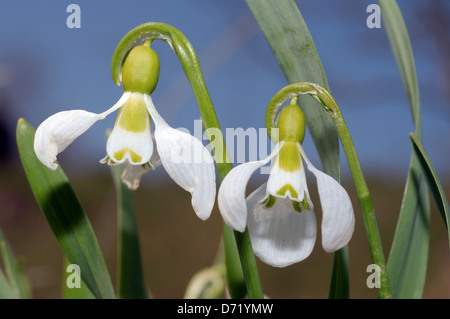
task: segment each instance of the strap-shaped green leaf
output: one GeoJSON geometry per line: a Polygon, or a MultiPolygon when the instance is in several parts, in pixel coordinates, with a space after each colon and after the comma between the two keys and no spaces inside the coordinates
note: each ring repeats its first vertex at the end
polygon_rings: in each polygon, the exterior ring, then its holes
{"type": "Polygon", "coordinates": [[[386,32],[388,36],[401,76],[407,95],[410,105],[416,132],[419,137],[421,136],[421,122],[420,107],[419,92],[414,59],[412,48],[406,25],[400,10],[395,0],[378,0],[381,10],[382,18],[386,32]]]}
{"type": "MultiPolygon", "coordinates": [[[[428,257],[429,235],[429,200],[426,182],[417,157],[413,154],[412,156],[399,218],[388,262],[388,270],[394,298],[421,298],[424,287],[428,257]]],[[[395,0],[379,0],[383,21],[402,79],[409,100],[416,133],[420,141],[422,134],[419,95],[415,65],[411,44],[405,23],[400,10],[395,0]]]]}
{"type": "Polygon", "coordinates": [[[228,285],[229,294],[232,299],[241,299],[245,298],[247,294],[247,290],[245,282],[244,276],[239,258],[239,254],[237,248],[234,234],[232,229],[225,224],[224,223],[223,230],[223,234],[224,248],[226,268],[228,285]]]}
{"type": "Polygon", "coordinates": [[[23,271],[17,262],[11,247],[8,242],[3,233],[2,229],[0,227],[0,260],[2,260],[5,267],[6,277],[0,268],[0,298],[17,299],[17,298],[26,299],[31,298],[31,289],[30,284],[23,271]]]}
{"type": "Polygon", "coordinates": [[[418,158],[413,154],[411,161],[399,218],[397,225],[395,234],[388,261],[388,271],[393,297],[402,299],[417,298],[421,298],[425,282],[428,255],[429,239],[429,203],[428,192],[423,174],[418,162],[418,158]]]}
{"type": "Polygon", "coordinates": [[[345,247],[337,251],[334,255],[332,275],[329,292],[329,299],[345,299],[349,298],[349,281],[348,258],[348,248],[346,245],[345,247]]]}
{"type": "Polygon", "coordinates": [[[79,266],[81,271],[81,277],[95,296],[99,298],[114,298],[114,290],[98,243],[91,225],[70,185],[69,181],[60,166],[54,171],[50,170],[39,161],[34,152],[33,146],[35,130],[25,119],[20,119],[17,124],[16,137],[20,156],[25,172],[34,195],[50,226],[63,251],[70,262],[79,266]]]}
{"type": "Polygon", "coordinates": [[[443,188],[432,164],[427,154],[425,149],[422,144],[414,133],[410,133],[410,137],[412,144],[413,150],[419,161],[420,165],[422,169],[425,174],[428,184],[429,188],[439,210],[444,222],[448,232],[449,242],[449,249],[450,247],[450,234],[449,219],[450,209],[449,204],[444,192],[443,188]]]}
{"type": "Polygon", "coordinates": [[[19,297],[16,292],[16,289],[13,288],[7,279],[5,275],[1,269],[0,270],[0,299],[18,299],[19,297]]]}
{"type": "Polygon", "coordinates": [[[117,197],[118,229],[119,236],[118,255],[118,297],[124,299],[143,299],[147,298],[146,288],[144,280],[137,223],[133,201],[131,192],[125,184],[121,180],[121,175],[123,171],[122,165],[111,166],[111,170],[116,191],[117,197]]]}

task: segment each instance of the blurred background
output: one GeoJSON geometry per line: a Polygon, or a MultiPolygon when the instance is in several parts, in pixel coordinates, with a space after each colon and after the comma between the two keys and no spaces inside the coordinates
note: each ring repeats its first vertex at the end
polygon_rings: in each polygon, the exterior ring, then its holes
{"type": "MultiPolygon", "coordinates": [[[[47,117],[59,111],[79,108],[99,113],[113,105],[124,91],[113,83],[110,71],[111,58],[118,42],[132,28],[150,21],[168,23],[182,31],[195,47],[222,128],[263,128],[266,105],[275,93],[287,84],[279,66],[245,2],[238,0],[92,1],[0,0],[0,186],[0,224],[31,281],[35,298],[59,298],[61,294],[63,257],[60,249],[34,199],[19,160],[15,142],[15,125],[21,116],[36,127],[47,117]],[[77,3],[81,9],[81,28],[69,29],[66,24],[67,5],[77,3]]],[[[412,150],[408,134],[414,130],[406,94],[384,29],[368,29],[366,7],[377,1],[299,0],[297,4],[310,30],[333,94],[340,107],[350,131],[373,198],[386,256],[390,248],[399,211],[412,150]]],[[[188,282],[195,272],[213,263],[221,238],[222,220],[216,207],[210,219],[204,223],[197,219],[190,206],[190,195],[175,185],[161,167],[145,176],[135,194],[146,280],[155,298],[181,298],[188,282]]],[[[423,143],[449,198],[450,182],[449,147],[450,127],[450,2],[443,0],[426,1],[398,0],[410,35],[415,57],[421,101],[424,138],[423,143]]],[[[115,195],[108,167],[97,162],[105,155],[105,131],[113,126],[115,118],[111,116],[97,123],[60,155],[59,159],[93,225],[113,279],[117,246],[116,230],[115,195]]],[[[273,268],[258,262],[264,292],[272,298],[327,298],[333,257],[322,250],[319,237],[314,251],[306,261],[283,269],[273,268]]],[[[188,128],[193,133],[194,122],[200,115],[192,92],[176,56],[164,42],[158,40],[152,46],[161,58],[160,82],[152,97],[158,110],[171,126],[188,128]]],[[[432,200],[430,256],[424,298],[450,298],[450,260],[445,226],[432,200]]],[[[342,153],[342,180],[353,200],[357,221],[354,237],[350,243],[351,298],[375,298],[377,293],[366,286],[366,266],[372,263],[354,188],[342,153]]],[[[320,168],[319,159],[308,134],[303,144],[312,161],[320,168]]],[[[256,176],[248,190],[254,189],[264,177],[256,176]]],[[[317,198],[314,186],[310,186],[313,198],[317,198]]]]}

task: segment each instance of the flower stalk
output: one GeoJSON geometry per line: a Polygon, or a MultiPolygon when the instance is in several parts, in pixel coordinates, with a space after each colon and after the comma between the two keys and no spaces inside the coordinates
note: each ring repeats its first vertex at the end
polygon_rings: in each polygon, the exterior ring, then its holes
{"type": "Polygon", "coordinates": [[[317,84],[306,82],[297,82],[289,85],[280,90],[271,100],[267,109],[266,116],[266,124],[269,134],[276,125],[276,117],[279,109],[288,101],[300,95],[309,95],[319,102],[323,108],[335,122],[338,132],[347,160],[355,185],[356,190],[363,217],[373,262],[381,268],[379,296],[383,299],[390,299],[392,297],[384,254],[373,205],[372,199],[362,172],[355,148],[349,132],[339,108],[335,100],[327,90],[317,84]]]}

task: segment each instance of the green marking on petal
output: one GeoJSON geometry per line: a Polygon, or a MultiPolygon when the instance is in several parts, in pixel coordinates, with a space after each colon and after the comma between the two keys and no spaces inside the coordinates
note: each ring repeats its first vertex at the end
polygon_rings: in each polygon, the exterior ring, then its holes
{"type": "Polygon", "coordinates": [[[145,102],[142,95],[132,94],[131,95],[123,107],[119,111],[116,126],[118,122],[118,124],[121,128],[130,132],[138,133],[146,131],[147,125],[147,120],[150,116],[145,105],[145,102]]]}
{"type": "Polygon", "coordinates": [[[277,195],[284,196],[285,196],[287,191],[289,191],[292,198],[298,198],[298,194],[295,190],[292,185],[288,184],[285,185],[277,191],[277,195]]]}
{"type": "Polygon", "coordinates": [[[266,208],[272,208],[275,203],[276,199],[277,198],[271,195],[270,195],[261,203],[264,204],[265,204],[266,208]]]}
{"type": "Polygon", "coordinates": [[[311,208],[309,204],[307,199],[307,195],[305,191],[303,202],[302,200],[302,205],[305,210],[310,210],[311,208]]]}
{"type": "Polygon", "coordinates": [[[126,153],[130,154],[132,164],[133,163],[137,163],[141,161],[142,159],[142,157],[133,151],[129,148],[125,148],[121,150],[114,153],[114,157],[117,161],[121,161],[125,155],[126,153]]]}
{"type": "Polygon", "coordinates": [[[295,211],[299,212],[300,213],[302,212],[302,208],[300,204],[300,202],[294,201],[292,201],[293,206],[295,211]]]}
{"type": "Polygon", "coordinates": [[[285,171],[289,172],[293,172],[299,170],[302,164],[302,158],[298,148],[297,142],[289,141],[285,141],[278,155],[278,166],[285,171]]]}

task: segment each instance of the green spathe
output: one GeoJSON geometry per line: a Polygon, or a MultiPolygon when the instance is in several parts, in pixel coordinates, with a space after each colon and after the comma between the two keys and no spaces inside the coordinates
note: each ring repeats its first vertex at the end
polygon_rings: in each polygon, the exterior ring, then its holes
{"type": "Polygon", "coordinates": [[[131,50],[126,59],[123,66],[122,79],[123,87],[125,91],[142,93],[145,94],[151,94],[154,90],[157,84],[159,76],[160,65],[158,56],[154,50],[146,46],[137,46],[131,50]]]}

